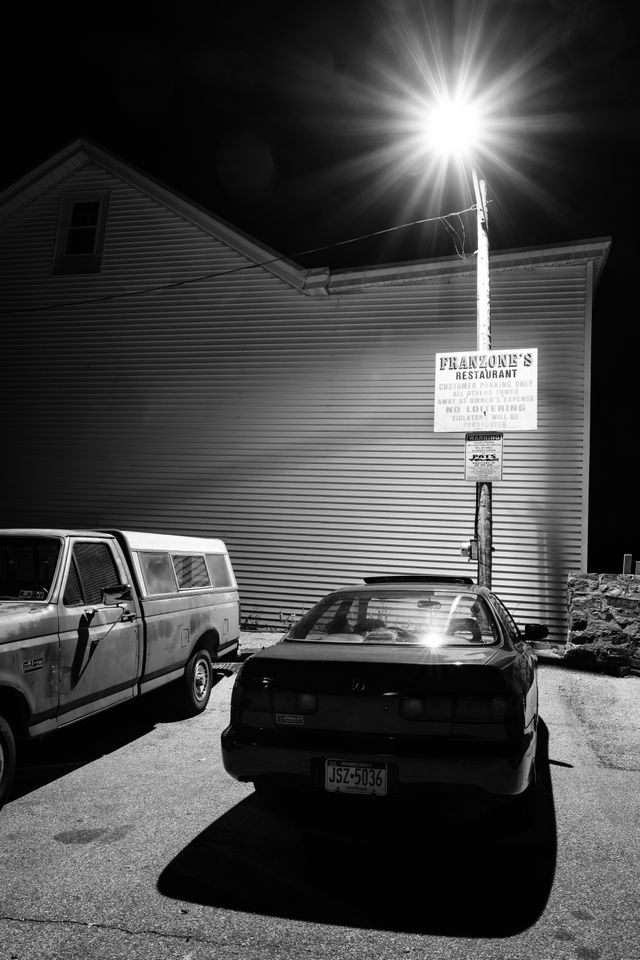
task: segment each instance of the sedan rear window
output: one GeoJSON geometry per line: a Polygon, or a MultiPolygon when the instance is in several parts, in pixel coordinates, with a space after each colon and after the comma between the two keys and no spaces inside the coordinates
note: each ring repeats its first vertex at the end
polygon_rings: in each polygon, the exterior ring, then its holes
{"type": "Polygon", "coordinates": [[[357,590],[331,595],[312,608],[291,630],[285,639],[310,641],[376,644],[412,644],[431,647],[495,644],[499,642],[499,634],[494,617],[482,598],[472,593],[451,589],[434,589],[425,590],[389,591],[369,591],[357,590]]]}

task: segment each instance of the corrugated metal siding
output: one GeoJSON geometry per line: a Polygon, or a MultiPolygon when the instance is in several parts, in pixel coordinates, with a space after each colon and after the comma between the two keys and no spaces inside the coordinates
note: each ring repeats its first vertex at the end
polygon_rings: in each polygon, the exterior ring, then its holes
{"type": "MultiPolygon", "coordinates": [[[[15,314],[13,322],[4,321],[1,394],[4,461],[1,522],[7,524],[115,526],[219,537],[227,542],[241,590],[244,614],[263,624],[281,625],[331,588],[370,572],[420,570],[477,574],[459,554],[459,542],[474,533],[475,484],[464,481],[464,435],[434,434],[432,406],[436,352],[475,348],[475,279],[473,275],[309,299],[260,267],[229,274],[248,261],[153,200],[95,167],[84,167],[62,186],[112,190],[103,271],[97,276],[51,277],[59,191],[44,194],[12,218],[0,235],[3,311],[138,292],[135,296],[15,314]],[[139,291],[204,274],[220,276],[167,290],[139,291]]],[[[493,348],[539,347],[539,430],[504,434],[504,481],[494,483],[494,587],[524,620],[542,620],[551,624],[555,640],[565,640],[566,574],[584,567],[587,470],[585,412],[587,285],[585,264],[504,271],[491,276],[493,348]]]]}

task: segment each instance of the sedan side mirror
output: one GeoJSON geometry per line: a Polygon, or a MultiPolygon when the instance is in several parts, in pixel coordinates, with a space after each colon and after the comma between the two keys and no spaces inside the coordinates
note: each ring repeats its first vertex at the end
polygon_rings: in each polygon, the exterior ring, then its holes
{"type": "Polygon", "coordinates": [[[131,586],[127,584],[117,584],[102,589],[102,603],[105,605],[116,605],[122,602],[130,601],[132,598],[131,586]]]}
{"type": "Polygon", "coordinates": [[[527,623],[524,628],[524,641],[531,642],[542,639],[548,636],[549,630],[547,626],[539,623],[527,623]]]}

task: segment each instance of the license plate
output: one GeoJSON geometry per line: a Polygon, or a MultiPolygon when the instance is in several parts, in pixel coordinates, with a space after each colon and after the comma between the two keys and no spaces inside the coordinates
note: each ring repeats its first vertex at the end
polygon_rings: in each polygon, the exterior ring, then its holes
{"type": "Polygon", "coordinates": [[[353,794],[377,795],[382,796],[387,795],[387,769],[385,764],[375,764],[335,759],[327,759],[325,765],[325,789],[330,792],[339,792],[353,794]]]}

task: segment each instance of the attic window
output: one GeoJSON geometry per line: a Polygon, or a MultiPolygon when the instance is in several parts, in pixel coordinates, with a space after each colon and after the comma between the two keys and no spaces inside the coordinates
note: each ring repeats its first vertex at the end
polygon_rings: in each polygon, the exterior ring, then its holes
{"type": "Polygon", "coordinates": [[[53,273],[58,274],[78,274],[99,272],[101,267],[109,192],[104,191],[62,194],[53,273]]]}

